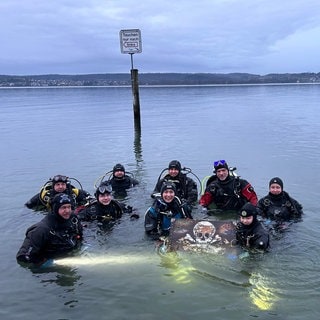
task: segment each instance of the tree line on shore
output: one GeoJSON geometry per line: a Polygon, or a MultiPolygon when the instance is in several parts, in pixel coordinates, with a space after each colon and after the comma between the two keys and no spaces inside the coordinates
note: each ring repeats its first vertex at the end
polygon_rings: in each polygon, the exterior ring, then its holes
{"type": "MultiPolygon", "coordinates": [[[[320,73],[291,73],[259,75],[246,73],[230,73],[226,74],[212,73],[141,73],[139,76],[139,85],[210,85],[255,84],[288,83],[320,83],[320,73]]],[[[0,75],[0,87],[30,87],[53,86],[131,86],[131,78],[130,73],[107,73],[105,74],[89,74],[67,75],[55,74],[18,76],[20,75],[0,75]]]]}

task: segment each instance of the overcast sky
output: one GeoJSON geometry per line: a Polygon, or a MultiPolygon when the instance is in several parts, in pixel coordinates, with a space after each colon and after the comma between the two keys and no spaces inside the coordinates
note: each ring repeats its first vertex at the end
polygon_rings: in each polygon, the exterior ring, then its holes
{"type": "Polygon", "coordinates": [[[130,55],[121,53],[119,30],[137,29],[141,30],[142,52],[133,55],[134,67],[141,73],[157,72],[206,73],[246,72],[263,75],[270,73],[320,72],[320,0],[146,0],[20,0],[0,0],[0,33],[1,37],[0,58],[0,74],[15,75],[50,74],[127,73],[131,68],[130,55]]]}

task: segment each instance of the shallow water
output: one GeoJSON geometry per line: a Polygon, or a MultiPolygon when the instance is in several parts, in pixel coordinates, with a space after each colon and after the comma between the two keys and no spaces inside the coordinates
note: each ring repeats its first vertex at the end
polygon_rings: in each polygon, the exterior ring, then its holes
{"type": "MultiPolygon", "coordinates": [[[[3,248],[1,252],[1,319],[45,318],[50,319],[192,319],[196,318],[242,319],[253,317],[265,319],[319,319],[320,309],[318,302],[320,283],[318,278],[319,252],[318,226],[320,221],[318,196],[320,164],[319,115],[320,87],[316,85],[271,85],[263,86],[144,87],[140,87],[141,121],[141,135],[134,132],[131,88],[34,88],[0,89],[0,138],[2,150],[0,160],[2,177],[0,181],[2,213],[1,226],[3,248]],[[229,164],[238,168],[237,173],[252,183],[259,197],[266,195],[268,182],[272,176],[280,176],[284,181],[284,188],[304,206],[305,215],[303,221],[292,226],[290,230],[278,239],[273,239],[271,253],[242,260],[229,256],[179,253],[179,257],[163,258],[156,254],[154,242],[146,239],[143,230],[143,214],[151,202],[150,195],[160,172],[173,159],[179,159],[183,166],[190,167],[200,180],[211,173],[214,159],[226,159],[229,164]],[[85,250],[82,254],[87,260],[36,272],[25,269],[16,264],[15,255],[22,242],[26,228],[42,218],[42,214],[28,210],[23,205],[50,176],[61,173],[78,179],[86,190],[92,193],[95,180],[109,170],[118,162],[123,163],[127,170],[134,173],[141,184],[129,193],[126,201],[139,211],[140,219],[132,221],[127,217],[108,234],[98,234],[93,230],[86,230],[85,250]]],[[[195,213],[196,217],[203,217],[200,207],[195,213]]]]}

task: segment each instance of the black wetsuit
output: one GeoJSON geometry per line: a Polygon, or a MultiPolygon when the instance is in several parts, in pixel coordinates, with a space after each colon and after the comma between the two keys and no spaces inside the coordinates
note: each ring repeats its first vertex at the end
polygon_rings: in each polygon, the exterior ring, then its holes
{"type": "Polygon", "coordinates": [[[302,205],[297,201],[289,196],[287,192],[283,191],[278,195],[274,195],[270,193],[266,196],[260,199],[257,205],[258,211],[262,218],[272,220],[281,223],[286,221],[290,221],[300,219],[303,213],[302,209],[302,205]]]}
{"type": "Polygon", "coordinates": [[[200,200],[200,205],[207,207],[212,203],[214,203],[218,209],[227,210],[239,210],[245,203],[250,202],[255,206],[257,202],[257,196],[253,188],[249,182],[245,180],[238,177],[229,176],[223,181],[216,179],[209,183],[205,190],[205,192],[202,196],[200,200]]]}
{"type": "Polygon", "coordinates": [[[269,236],[268,232],[257,219],[258,218],[254,217],[253,222],[248,226],[240,222],[237,224],[236,231],[236,238],[239,245],[246,248],[251,249],[257,249],[266,250],[269,246],[269,236]]]}
{"type": "Polygon", "coordinates": [[[163,178],[158,181],[156,185],[152,194],[153,197],[156,193],[160,193],[161,187],[162,187],[164,183],[169,182],[173,183],[175,185],[176,191],[176,195],[180,198],[183,203],[185,200],[190,207],[195,203],[196,203],[198,196],[198,191],[196,182],[191,178],[186,176],[186,174],[180,173],[176,177],[172,177],[168,174],[163,178]]]}
{"type": "Polygon", "coordinates": [[[155,199],[153,204],[147,211],[145,215],[145,219],[144,224],[146,233],[152,235],[153,237],[156,235],[163,235],[167,236],[169,232],[171,225],[171,219],[183,219],[188,218],[192,219],[191,213],[186,203],[182,206],[180,199],[177,197],[174,198],[172,202],[169,203],[165,202],[160,196],[155,199]]]}
{"type": "Polygon", "coordinates": [[[115,200],[111,200],[109,204],[108,205],[104,205],[98,202],[96,202],[87,207],[82,210],[79,211],[78,216],[80,220],[87,221],[92,221],[97,220],[95,221],[101,222],[105,224],[120,219],[123,213],[123,211],[124,205],[120,204],[119,202],[115,200]]]}
{"type": "Polygon", "coordinates": [[[116,198],[123,197],[125,197],[127,194],[127,190],[139,184],[139,182],[135,179],[127,175],[125,175],[121,178],[118,178],[114,176],[108,181],[111,183],[113,193],[116,198]]]}
{"type": "Polygon", "coordinates": [[[25,239],[16,256],[18,262],[28,262],[36,264],[40,264],[48,259],[54,258],[65,254],[79,247],[82,239],[82,227],[80,222],[76,215],[72,214],[68,220],[64,219],[57,214],[49,212],[40,222],[33,225],[27,229],[25,239]]]}

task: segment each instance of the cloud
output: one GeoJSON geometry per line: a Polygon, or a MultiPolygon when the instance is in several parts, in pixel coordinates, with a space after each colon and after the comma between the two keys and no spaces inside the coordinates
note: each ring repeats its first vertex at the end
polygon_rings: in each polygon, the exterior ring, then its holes
{"type": "Polygon", "coordinates": [[[59,73],[66,74],[89,73],[117,73],[128,72],[130,68],[130,56],[121,54],[120,47],[119,31],[123,29],[140,29],[142,36],[142,53],[134,55],[134,65],[141,72],[207,72],[211,73],[246,72],[262,74],[277,72],[319,72],[320,42],[315,40],[320,36],[320,2],[316,0],[285,0],[281,1],[271,0],[212,0],[195,2],[190,0],[180,1],[156,1],[148,0],[141,2],[127,0],[117,1],[107,1],[97,0],[87,1],[59,0],[48,2],[33,0],[27,2],[15,0],[0,4],[0,35],[3,40],[3,44],[0,54],[0,74],[36,74],[59,73]]]}

